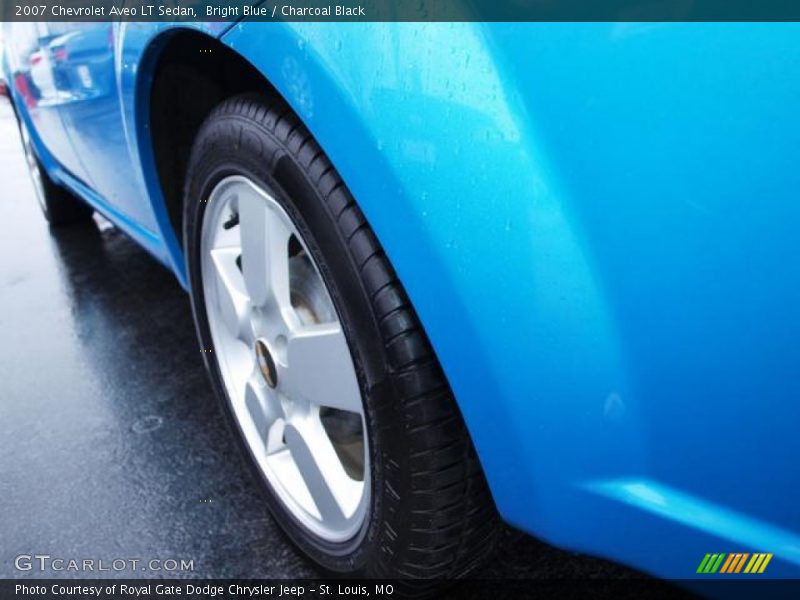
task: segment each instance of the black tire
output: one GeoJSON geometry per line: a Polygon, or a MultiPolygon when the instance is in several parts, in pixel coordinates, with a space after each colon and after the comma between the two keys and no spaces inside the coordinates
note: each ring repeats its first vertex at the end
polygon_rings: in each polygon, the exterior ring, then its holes
{"type": "Polygon", "coordinates": [[[44,168],[31,142],[25,125],[18,118],[18,124],[30,173],[40,207],[47,221],[54,227],[63,227],[87,222],[92,218],[93,209],[65,188],[56,183],[48,174],[44,168]]]}
{"type": "MultiPolygon", "coordinates": [[[[499,520],[474,448],[445,377],[413,309],[384,252],[339,175],[306,128],[281,99],[247,95],[227,99],[212,112],[198,132],[191,154],[184,196],[184,237],[195,321],[202,348],[213,348],[205,307],[200,267],[200,233],[208,194],[220,180],[229,175],[244,175],[271,188],[305,239],[335,302],[359,375],[366,411],[371,463],[371,505],[364,526],[351,540],[341,543],[326,542],[306,530],[288,512],[259,475],[270,508],[289,537],[308,556],[328,571],[366,577],[448,579],[463,575],[492,553],[500,531],[499,520]]],[[[214,352],[202,353],[224,410],[233,422],[214,352]]],[[[247,462],[258,472],[241,439],[247,462]]]]}

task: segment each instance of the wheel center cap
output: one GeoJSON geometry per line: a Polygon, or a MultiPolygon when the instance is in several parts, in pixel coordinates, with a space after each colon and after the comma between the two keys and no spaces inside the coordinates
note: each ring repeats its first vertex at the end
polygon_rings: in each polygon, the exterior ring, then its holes
{"type": "Polygon", "coordinates": [[[277,373],[275,363],[267,345],[263,341],[259,340],[255,344],[255,351],[259,368],[266,382],[271,388],[275,388],[277,384],[277,373]]]}

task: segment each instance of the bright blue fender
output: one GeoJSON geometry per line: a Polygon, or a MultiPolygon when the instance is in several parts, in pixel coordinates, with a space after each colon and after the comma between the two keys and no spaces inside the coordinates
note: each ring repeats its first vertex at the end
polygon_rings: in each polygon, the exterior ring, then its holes
{"type": "Polygon", "coordinates": [[[788,259],[798,257],[790,223],[798,223],[796,151],[800,136],[797,28],[792,26],[472,24],[258,24],[238,24],[223,40],[255,65],[292,105],[328,153],[360,203],[407,288],[454,389],[485,468],[498,508],[508,521],[555,543],[611,557],[669,577],[691,577],[705,552],[773,551],[772,576],[797,574],[800,563],[800,524],[796,507],[799,407],[796,350],[789,341],[800,326],[796,303],[800,279],[788,259]]]}

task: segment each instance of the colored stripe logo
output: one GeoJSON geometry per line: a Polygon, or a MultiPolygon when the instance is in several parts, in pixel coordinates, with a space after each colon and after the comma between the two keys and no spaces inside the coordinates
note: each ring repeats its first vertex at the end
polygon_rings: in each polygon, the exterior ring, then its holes
{"type": "Polygon", "coordinates": [[[714,574],[718,573],[723,574],[762,574],[773,557],[773,553],[708,553],[704,557],[697,569],[697,574],[714,574]]]}

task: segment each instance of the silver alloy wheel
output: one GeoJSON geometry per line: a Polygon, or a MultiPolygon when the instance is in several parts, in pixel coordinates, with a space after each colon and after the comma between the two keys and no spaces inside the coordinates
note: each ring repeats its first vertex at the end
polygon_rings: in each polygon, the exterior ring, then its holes
{"type": "Polygon", "coordinates": [[[35,154],[29,134],[24,123],[20,128],[24,149],[27,164],[38,201],[44,212],[47,213],[47,208],[45,202],[45,193],[42,176],[38,161],[35,154]]]}
{"type": "Polygon", "coordinates": [[[287,213],[269,192],[243,176],[231,176],[218,183],[209,196],[201,231],[201,269],[206,311],[217,360],[233,413],[246,443],[272,490],[294,517],[313,533],[327,541],[340,542],[353,538],[364,522],[369,504],[370,486],[369,454],[362,396],[346,338],[325,284],[303,240],[287,213]]]}

